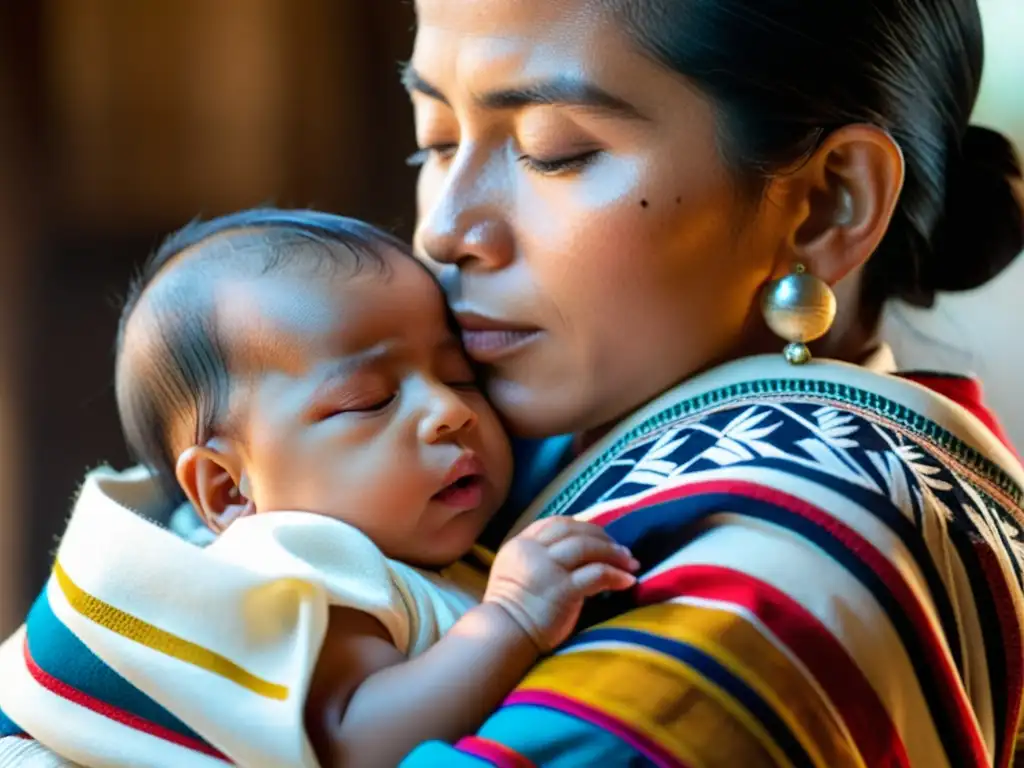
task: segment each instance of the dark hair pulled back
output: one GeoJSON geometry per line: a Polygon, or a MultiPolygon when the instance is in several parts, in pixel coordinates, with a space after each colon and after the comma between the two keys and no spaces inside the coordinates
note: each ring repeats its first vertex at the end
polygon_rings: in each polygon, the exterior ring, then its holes
{"type": "Polygon", "coordinates": [[[601,0],[619,14],[641,47],[657,60],[686,77],[715,102],[720,112],[722,149],[727,160],[741,175],[760,180],[812,153],[831,132],[847,124],[869,123],[888,131],[903,150],[906,166],[905,186],[888,233],[866,270],[867,299],[880,302],[892,296],[920,306],[931,306],[937,292],[975,289],[999,273],[1024,249],[1024,213],[1014,186],[1022,179],[1021,163],[1009,141],[997,132],[968,124],[980,86],[984,53],[978,0],[608,0],[601,0]]]}

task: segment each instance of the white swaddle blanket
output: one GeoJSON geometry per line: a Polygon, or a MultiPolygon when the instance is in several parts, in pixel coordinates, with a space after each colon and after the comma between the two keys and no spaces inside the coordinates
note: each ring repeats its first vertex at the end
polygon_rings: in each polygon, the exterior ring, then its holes
{"type": "MultiPolygon", "coordinates": [[[[302,724],[305,694],[326,629],[328,606],[341,604],[376,616],[402,652],[415,656],[433,644],[480,597],[485,579],[461,563],[438,575],[387,559],[361,532],[337,520],[299,512],[281,512],[244,518],[206,548],[191,544],[136,514],[155,491],[151,478],[139,469],[121,473],[102,468],[89,474],[77,501],[43,597],[27,623],[0,648],[0,710],[34,739],[63,757],[87,766],[209,766],[229,762],[254,768],[317,765],[302,724]],[[100,702],[33,657],[35,645],[45,651],[46,618],[84,643],[92,665],[103,664],[148,697],[166,720],[183,725],[176,732],[125,708],[125,702],[100,702]]],[[[55,666],[71,669],[76,660],[68,657],[55,666]]]]}

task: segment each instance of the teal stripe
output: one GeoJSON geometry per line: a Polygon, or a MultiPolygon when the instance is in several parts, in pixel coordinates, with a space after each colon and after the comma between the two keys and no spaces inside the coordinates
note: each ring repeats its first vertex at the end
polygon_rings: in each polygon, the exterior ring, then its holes
{"type": "MultiPolygon", "coordinates": [[[[543,707],[517,704],[503,707],[489,718],[477,735],[508,747],[542,768],[580,768],[584,766],[604,766],[619,768],[649,768],[654,764],[620,739],[598,727],[569,715],[543,707]]],[[[440,742],[430,742],[419,747],[402,761],[399,768],[480,768],[488,763],[440,742]]]]}

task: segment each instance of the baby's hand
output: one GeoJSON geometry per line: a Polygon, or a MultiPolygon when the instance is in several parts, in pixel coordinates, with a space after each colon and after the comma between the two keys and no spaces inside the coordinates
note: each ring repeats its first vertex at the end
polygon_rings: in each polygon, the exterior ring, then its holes
{"type": "Polygon", "coordinates": [[[569,638],[578,620],[584,599],[604,591],[628,589],[637,581],[633,573],[640,565],[626,548],[619,545],[598,525],[556,516],[536,522],[505,544],[498,552],[490,572],[484,602],[499,605],[513,618],[545,653],[569,638]]]}

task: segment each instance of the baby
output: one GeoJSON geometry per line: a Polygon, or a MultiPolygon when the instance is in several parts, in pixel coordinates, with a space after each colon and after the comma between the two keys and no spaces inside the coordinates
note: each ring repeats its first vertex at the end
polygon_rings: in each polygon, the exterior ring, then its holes
{"type": "Polygon", "coordinates": [[[510,446],[497,417],[476,384],[435,280],[401,242],[363,223],[324,213],[262,209],[191,225],[164,242],[133,288],[122,318],[117,348],[116,389],[123,426],[130,447],[172,491],[185,495],[212,530],[228,541],[234,533],[285,520],[321,526],[326,587],[332,602],[326,635],[306,698],[307,732],[322,765],[394,766],[415,744],[432,739],[454,740],[474,730],[542,654],[560,644],[573,630],[586,596],[632,587],[637,562],[597,526],[561,518],[537,522],[499,549],[485,584],[457,566],[504,500],[513,473],[510,446]],[[404,638],[389,617],[398,610],[419,612],[407,622],[420,640],[404,638]]]}

